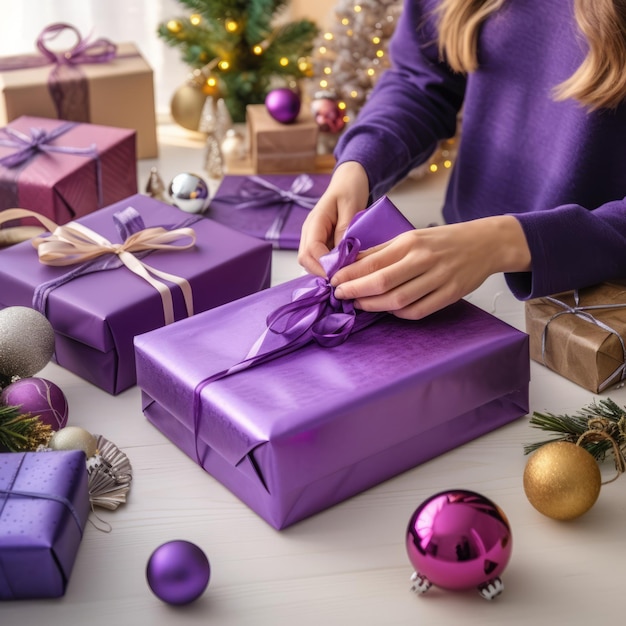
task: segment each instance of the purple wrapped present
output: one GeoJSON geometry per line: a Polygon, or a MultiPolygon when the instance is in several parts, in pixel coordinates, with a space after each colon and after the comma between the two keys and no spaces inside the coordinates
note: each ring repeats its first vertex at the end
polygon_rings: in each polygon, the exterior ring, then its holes
{"type": "Polygon", "coordinates": [[[82,450],[0,454],[0,600],[60,597],[65,593],[90,509],[85,455],[82,450]]]}
{"type": "Polygon", "coordinates": [[[315,205],[327,187],[330,180],[330,174],[300,174],[302,175],[225,176],[210,203],[207,213],[208,217],[242,232],[271,242],[275,248],[288,249],[298,249],[302,225],[308,213],[315,205]]]}
{"type": "MultiPolygon", "coordinates": [[[[528,413],[529,360],[527,335],[463,300],[421,321],[406,321],[387,314],[356,312],[351,303],[334,300],[328,280],[308,275],[135,338],[138,384],[146,417],[172,441],[275,528],[283,528],[528,413]]],[[[329,276],[363,249],[412,227],[385,197],[355,218],[340,246],[323,259],[329,276]]]]}
{"type": "Polygon", "coordinates": [[[271,275],[271,248],[269,244],[197,215],[192,216],[157,200],[138,194],[62,227],[59,242],[45,236],[0,250],[0,308],[11,306],[30,306],[44,313],[55,330],[55,360],[60,365],[112,394],[116,394],[135,384],[133,337],[168,323],[211,308],[268,287],[271,275]],[[79,254],[72,247],[64,248],[64,239],[81,244],[87,228],[94,241],[84,252],[86,261],[75,264],[79,254]],[[73,263],[58,267],[41,263],[40,257],[48,263],[73,263]],[[96,247],[101,255],[88,260],[96,247]]]}

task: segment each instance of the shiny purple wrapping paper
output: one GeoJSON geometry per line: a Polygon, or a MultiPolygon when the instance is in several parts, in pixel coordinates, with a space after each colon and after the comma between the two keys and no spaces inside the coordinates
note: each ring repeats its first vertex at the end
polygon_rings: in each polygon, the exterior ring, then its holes
{"type": "Polygon", "coordinates": [[[84,451],[61,451],[17,453],[0,453],[0,600],[46,598],[59,597],[65,593],[90,510],[87,471],[84,451]],[[20,495],[14,492],[37,494],[30,496],[20,495]]]}
{"type": "MultiPolygon", "coordinates": [[[[252,182],[257,177],[284,191],[289,191],[297,179],[296,175],[261,175],[254,177],[247,176],[227,175],[222,181],[207,210],[207,217],[253,236],[271,241],[275,248],[286,249],[299,249],[301,228],[310,208],[293,201],[282,202],[279,194],[252,182]],[[278,232],[275,236],[273,227],[276,222],[282,222],[278,232]],[[245,206],[251,203],[255,206],[245,206]]],[[[319,198],[326,189],[330,180],[330,174],[305,174],[312,180],[312,186],[303,195],[314,201],[319,198]]]]}
{"type": "MultiPolygon", "coordinates": [[[[80,276],[50,293],[45,314],[55,330],[55,359],[58,364],[112,394],[116,394],[135,384],[133,337],[163,325],[164,315],[160,296],[153,287],[125,267],[80,276]]],[[[269,285],[271,272],[271,245],[202,217],[191,225],[197,236],[195,248],[183,251],[155,251],[144,258],[152,267],[188,279],[193,291],[194,312],[198,313],[265,288],[269,285]]],[[[68,269],[42,265],[30,241],[0,250],[0,308],[11,306],[31,306],[35,289],[39,284],[66,273],[68,269]]],[[[121,241],[112,219],[113,214],[131,205],[141,214],[146,226],[176,226],[190,216],[172,206],[143,195],[138,194],[77,220],[113,242],[121,241]]],[[[187,316],[180,288],[171,286],[176,320],[187,316]]]]}
{"type": "MultiPolygon", "coordinates": [[[[0,166],[0,210],[15,207],[29,209],[45,216],[60,224],[79,218],[100,208],[137,193],[136,152],[136,132],[132,130],[91,124],[76,124],[73,128],[50,143],[56,147],[85,149],[94,146],[98,153],[100,176],[99,182],[95,158],[81,155],[52,152],[36,154],[26,164],[15,167],[0,166]]],[[[6,126],[27,134],[32,127],[49,132],[67,122],[37,117],[21,116],[6,126]]],[[[16,149],[0,145],[0,158],[14,154],[16,149]]]]}
{"type": "MultiPolygon", "coordinates": [[[[329,349],[312,343],[290,353],[201,387],[196,445],[194,415],[194,391],[207,378],[239,362],[265,329],[266,315],[290,301],[294,290],[310,282],[310,277],[302,277],[135,338],[138,384],[146,417],[170,439],[275,528],[283,528],[528,413],[529,360],[527,335],[464,300],[422,321],[404,321],[389,315],[351,336],[346,342],[329,349]]],[[[385,236],[371,228],[372,236],[385,236]]]]}

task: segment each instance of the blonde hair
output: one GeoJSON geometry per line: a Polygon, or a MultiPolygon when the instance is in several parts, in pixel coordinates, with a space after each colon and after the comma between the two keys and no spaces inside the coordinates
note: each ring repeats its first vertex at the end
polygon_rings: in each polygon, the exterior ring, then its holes
{"type": "MultiPolygon", "coordinates": [[[[574,0],[574,12],[576,21],[588,44],[588,53],[578,69],[565,81],[555,87],[554,94],[555,100],[575,99],[590,110],[602,108],[615,108],[626,97],[626,0],[574,0]]],[[[493,13],[501,8],[507,0],[442,0],[439,9],[439,49],[453,70],[466,74],[479,68],[477,46],[480,25],[493,13]]]]}

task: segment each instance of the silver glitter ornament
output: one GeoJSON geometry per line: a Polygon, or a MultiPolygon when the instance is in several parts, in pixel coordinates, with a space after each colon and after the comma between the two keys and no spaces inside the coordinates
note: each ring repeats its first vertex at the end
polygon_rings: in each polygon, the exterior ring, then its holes
{"type": "Polygon", "coordinates": [[[88,459],[94,456],[98,451],[97,441],[96,437],[81,427],[75,426],[67,426],[55,432],[54,432],[47,446],[53,450],[82,450],[88,459]]]}
{"type": "Polygon", "coordinates": [[[209,192],[208,186],[204,179],[197,175],[192,173],[180,173],[173,178],[169,186],[169,194],[173,205],[186,212],[191,213],[200,213],[208,206],[209,192]]]}
{"type": "Polygon", "coordinates": [[[31,377],[43,369],[50,361],[53,355],[55,337],[53,328],[45,316],[34,309],[22,306],[13,306],[0,310],[0,383],[16,379],[31,377]]]}

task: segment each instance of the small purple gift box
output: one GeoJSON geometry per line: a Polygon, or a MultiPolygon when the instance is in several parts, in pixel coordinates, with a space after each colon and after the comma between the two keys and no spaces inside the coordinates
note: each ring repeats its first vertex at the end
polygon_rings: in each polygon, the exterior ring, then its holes
{"type": "MultiPolygon", "coordinates": [[[[528,413],[529,356],[527,335],[463,300],[425,319],[411,322],[386,314],[369,314],[334,300],[328,280],[309,276],[298,278],[183,321],[135,338],[138,383],[145,415],[159,430],[275,528],[285,527],[528,413]]],[[[327,275],[354,259],[360,247],[366,248],[411,227],[385,197],[355,219],[339,247],[328,255],[327,275]]]]}
{"type": "Polygon", "coordinates": [[[330,174],[302,174],[297,176],[291,175],[277,175],[247,176],[229,175],[225,176],[210,203],[207,213],[208,217],[242,232],[271,242],[275,248],[288,249],[298,249],[302,225],[308,213],[315,205],[327,187],[330,180],[330,174]]]}
{"type": "Polygon", "coordinates": [[[43,215],[60,224],[76,219],[137,192],[135,130],[25,116],[21,116],[0,130],[0,210],[15,207],[22,207],[43,215]]]}
{"type": "Polygon", "coordinates": [[[271,276],[271,245],[200,216],[191,216],[174,207],[143,195],[137,194],[62,227],[57,237],[44,236],[0,250],[0,308],[11,306],[31,306],[45,314],[55,331],[55,359],[58,364],[112,394],[116,394],[135,384],[133,336],[268,287],[271,276]],[[65,249],[65,241],[76,242],[79,247],[89,237],[90,244],[84,252],[86,262],[60,267],[44,263],[75,262],[80,247],[65,249]]]}
{"type": "Polygon", "coordinates": [[[90,510],[85,452],[73,450],[44,452],[0,453],[0,600],[45,598],[60,597],[65,593],[90,510]]]}

